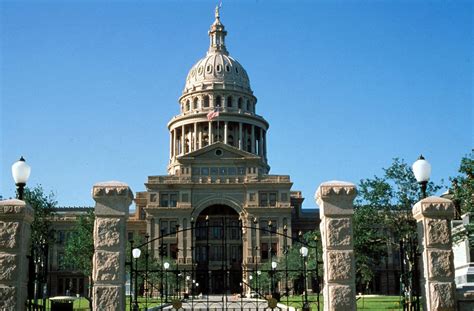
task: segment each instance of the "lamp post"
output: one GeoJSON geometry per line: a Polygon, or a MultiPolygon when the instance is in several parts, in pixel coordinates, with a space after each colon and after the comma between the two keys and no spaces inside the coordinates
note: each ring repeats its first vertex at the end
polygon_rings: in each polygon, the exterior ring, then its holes
{"type": "Polygon", "coordinates": [[[307,289],[307,281],[306,277],[307,271],[307,264],[308,248],[304,246],[303,245],[300,249],[300,253],[303,259],[303,270],[304,290],[304,294],[305,292],[304,298],[303,311],[310,311],[310,307],[308,302],[307,289]]]}
{"type": "Polygon", "coordinates": [[[163,266],[165,270],[165,286],[166,290],[165,295],[165,303],[169,302],[168,301],[168,272],[167,274],[169,267],[170,269],[170,264],[167,262],[166,261],[163,265],[163,266]]]}
{"type": "Polygon", "coordinates": [[[417,181],[420,185],[422,194],[422,199],[426,198],[426,194],[427,184],[430,178],[431,172],[431,166],[429,162],[422,156],[421,154],[417,161],[413,162],[412,169],[414,174],[417,181]]]}
{"type": "Polygon", "coordinates": [[[13,164],[11,168],[12,170],[12,175],[15,182],[15,184],[17,188],[17,199],[22,200],[23,200],[24,188],[25,187],[30,175],[31,171],[31,167],[28,165],[23,157],[21,157],[18,161],[13,164]]]}
{"type": "MultiPolygon", "coordinates": [[[[138,299],[138,258],[139,258],[141,254],[141,250],[138,248],[134,248],[132,251],[132,255],[135,260],[135,275],[134,273],[135,280],[134,299],[133,311],[138,311],[139,309],[138,302],[137,297],[138,299]]],[[[132,266],[133,268],[133,264],[132,262],[132,266]]]]}
{"type": "Polygon", "coordinates": [[[277,262],[276,261],[272,261],[271,264],[272,271],[271,276],[271,285],[272,297],[274,296],[275,292],[275,285],[274,278],[277,266],[277,262]]]}

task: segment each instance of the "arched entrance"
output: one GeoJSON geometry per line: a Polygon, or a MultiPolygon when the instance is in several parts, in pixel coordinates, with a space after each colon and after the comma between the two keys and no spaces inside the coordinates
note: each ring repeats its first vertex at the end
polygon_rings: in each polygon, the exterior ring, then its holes
{"type": "Polygon", "coordinates": [[[196,276],[198,284],[202,284],[201,289],[202,293],[206,294],[241,293],[242,271],[242,229],[238,213],[232,208],[226,205],[216,204],[204,209],[199,215],[196,221],[195,232],[195,250],[196,276]]]}

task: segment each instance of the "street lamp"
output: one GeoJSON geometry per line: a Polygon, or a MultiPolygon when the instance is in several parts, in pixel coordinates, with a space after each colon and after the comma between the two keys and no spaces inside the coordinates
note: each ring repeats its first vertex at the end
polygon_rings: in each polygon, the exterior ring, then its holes
{"type": "Polygon", "coordinates": [[[28,165],[23,157],[22,156],[19,160],[12,165],[12,175],[16,185],[17,189],[17,197],[19,200],[23,200],[24,187],[25,187],[30,175],[31,171],[31,167],[28,165]]]}
{"type": "Polygon", "coordinates": [[[164,262],[163,266],[165,270],[165,286],[166,290],[165,295],[165,302],[168,302],[168,282],[167,271],[170,267],[170,264],[168,262],[164,262]]]}
{"type": "MultiPolygon", "coordinates": [[[[138,293],[138,258],[139,258],[141,254],[141,250],[138,248],[134,248],[132,251],[132,255],[135,260],[135,281],[134,300],[134,304],[133,309],[134,311],[138,311],[139,309],[137,297],[138,293]]],[[[132,266],[133,268],[133,263],[132,266]]]]}
{"type": "Polygon", "coordinates": [[[271,264],[272,271],[271,276],[271,283],[272,297],[274,296],[275,292],[275,283],[274,279],[275,271],[277,267],[277,263],[276,261],[272,261],[271,264]]]}
{"type": "Polygon", "coordinates": [[[421,155],[420,156],[417,161],[413,162],[412,168],[413,172],[418,183],[420,184],[422,193],[422,198],[426,198],[426,194],[427,184],[430,178],[431,172],[431,166],[429,162],[421,155]]]}
{"type": "Polygon", "coordinates": [[[306,278],[307,270],[307,264],[308,248],[304,246],[303,245],[300,249],[300,253],[303,259],[303,271],[304,291],[305,293],[304,298],[303,311],[309,311],[310,309],[310,307],[308,303],[307,288],[307,282],[306,278]]]}

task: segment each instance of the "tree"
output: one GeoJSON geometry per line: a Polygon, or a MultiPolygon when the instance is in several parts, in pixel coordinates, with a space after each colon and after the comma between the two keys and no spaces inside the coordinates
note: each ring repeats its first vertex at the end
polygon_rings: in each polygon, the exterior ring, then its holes
{"type": "Polygon", "coordinates": [[[52,229],[51,220],[54,215],[54,210],[57,204],[54,194],[52,192],[46,195],[41,185],[38,185],[33,188],[25,188],[24,195],[24,200],[33,208],[34,214],[34,218],[31,227],[31,241],[32,245],[39,245],[45,242],[48,244],[54,243],[54,238],[52,229]]]}
{"type": "MultiPolygon", "coordinates": [[[[356,276],[359,286],[367,290],[374,276],[375,269],[387,255],[388,244],[407,236],[416,231],[416,223],[412,216],[412,207],[420,198],[420,188],[409,165],[403,159],[395,158],[389,168],[383,169],[384,173],[382,177],[375,176],[371,179],[361,179],[358,188],[358,195],[355,202],[354,227],[354,245],[356,260],[356,276]]],[[[427,195],[432,194],[442,188],[430,181],[427,185],[427,195]]]]}
{"type": "Polygon", "coordinates": [[[65,257],[64,259],[66,264],[73,267],[85,275],[88,276],[90,280],[88,298],[90,307],[92,307],[92,263],[94,251],[93,229],[95,216],[92,210],[84,214],[79,216],[74,227],[74,231],[70,238],[67,241],[65,248],[65,257]]]}
{"type": "MultiPolygon", "coordinates": [[[[459,169],[460,175],[453,178],[451,178],[452,186],[449,191],[455,206],[457,219],[464,214],[474,212],[474,162],[473,158],[474,154],[471,152],[470,154],[462,158],[459,169]]],[[[454,233],[453,238],[454,242],[456,243],[468,238],[470,247],[474,249],[474,223],[469,223],[464,225],[465,230],[458,230],[454,233]]]]}

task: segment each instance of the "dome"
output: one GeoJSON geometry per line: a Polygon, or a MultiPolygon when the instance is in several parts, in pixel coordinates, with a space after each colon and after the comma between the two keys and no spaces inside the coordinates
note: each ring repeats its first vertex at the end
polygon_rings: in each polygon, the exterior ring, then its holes
{"type": "Polygon", "coordinates": [[[187,76],[183,94],[194,91],[212,88],[221,88],[232,89],[252,93],[247,73],[240,63],[230,56],[225,46],[225,37],[227,33],[224,26],[220,21],[219,12],[217,7],[215,16],[216,18],[209,31],[210,41],[210,47],[205,57],[201,59],[192,67],[187,76]]]}
{"type": "Polygon", "coordinates": [[[208,86],[221,85],[226,88],[232,89],[233,88],[251,92],[251,90],[248,76],[241,64],[230,56],[220,52],[213,52],[209,53],[192,67],[187,76],[184,93],[205,88],[208,86]]]}

